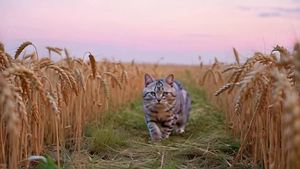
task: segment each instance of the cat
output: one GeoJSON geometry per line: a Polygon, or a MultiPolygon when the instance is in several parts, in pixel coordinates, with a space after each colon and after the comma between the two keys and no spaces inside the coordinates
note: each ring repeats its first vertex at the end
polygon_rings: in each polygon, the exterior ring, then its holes
{"type": "Polygon", "coordinates": [[[145,86],[143,92],[143,108],[145,115],[145,119],[152,141],[158,141],[169,137],[169,136],[173,130],[177,133],[182,133],[185,131],[185,127],[189,117],[189,113],[191,109],[191,100],[187,91],[179,81],[175,80],[173,74],[168,75],[166,78],[157,80],[153,79],[150,75],[146,73],[144,77],[145,82],[145,86]]]}

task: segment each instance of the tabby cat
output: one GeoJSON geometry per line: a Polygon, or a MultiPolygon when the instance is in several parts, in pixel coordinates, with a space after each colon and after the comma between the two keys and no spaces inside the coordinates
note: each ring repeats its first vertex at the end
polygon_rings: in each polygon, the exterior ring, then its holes
{"type": "Polygon", "coordinates": [[[169,137],[169,136],[173,130],[177,133],[183,133],[185,129],[186,124],[188,120],[191,107],[191,101],[187,92],[179,81],[175,80],[173,74],[168,75],[165,79],[154,80],[150,75],[146,73],[144,79],[145,77],[145,86],[143,92],[143,107],[145,114],[145,120],[152,140],[157,141],[169,137]]]}

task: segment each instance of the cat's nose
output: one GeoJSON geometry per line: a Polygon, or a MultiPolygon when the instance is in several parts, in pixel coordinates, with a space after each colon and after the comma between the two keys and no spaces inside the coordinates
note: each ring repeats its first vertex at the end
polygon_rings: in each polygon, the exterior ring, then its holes
{"type": "Polygon", "coordinates": [[[161,99],[157,99],[158,103],[160,103],[161,99]]]}

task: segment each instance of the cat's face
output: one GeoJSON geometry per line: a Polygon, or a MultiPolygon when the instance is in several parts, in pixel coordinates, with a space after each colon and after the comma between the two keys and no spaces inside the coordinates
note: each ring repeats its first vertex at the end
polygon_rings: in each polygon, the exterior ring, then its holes
{"type": "Polygon", "coordinates": [[[166,77],[165,79],[155,80],[149,75],[145,73],[145,87],[143,92],[144,104],[148,107],[154,108],[155,107],[170,107],[175,100],[176,95],[176,91],[174,87],[173,88],[174,77],[172,74],[166,77]]]}

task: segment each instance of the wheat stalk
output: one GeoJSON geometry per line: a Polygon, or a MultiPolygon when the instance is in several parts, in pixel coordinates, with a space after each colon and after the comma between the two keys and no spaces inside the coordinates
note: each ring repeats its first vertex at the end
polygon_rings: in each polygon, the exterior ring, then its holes
{"type": "Polygon", "coordinates": [[[0,51],[0,66],[1,70],[3,70],[11,66],[11,62],[9,58],[7,56],[3,51],[0,51]]]}
{"type": "Polygon", "coordinates": [[[89,56],[92,72],[92,73],[94,80],[96,78],[97,70],[96,61],[94,56],[90,53],[89,52],[89,56]]]}
{"type": "Polygon", "coordinates": [[[61,53],[63,49],[56,47],[51,47],[47,46],[46,48],[48,51],[49,56],[51,59],[51,52],[53,52],[61,56],[62,56],[62,53],[61,53]]]}
{"type": "Polygon", "coordinates": [[[294,58],[293,61],[295,65],[294,72],[295,70],[294,74],[295,80],[295,86],[298,91],[300,91],[300,47],[296,47],[298,46],[300,46],[296,44],[294,48],[295,48],[294,58]]]}
{"type": "Polygon", "coordinates": [[[49,66],[52,65],[53,65],[53,63],[51,59],[47,58],[43,58],[41,59],[35,64],[34,69],[35,71],[39,71],[39,70],[49,66]]]}
{"type": "Polygon", "coordinates": [[[74,76],[70,71],[68,68],[62,67],[62,68],[65,72],[68,77],[69,80],[71,85],[70,86],[73,90],[76,95],[78,96],[79,90],[78,91],[78,86],[74,76]]]}
{"type": "Polygon", "coordinates": [[[24,55],[23,58],[23,60],[25,60],[29,58],[32,60],[36,60],[37,58],[36,59],[36,54],[37,53],[33,52],[32,53],[24,55]]]}
{"type": "Polygon", "coordinates": [[[72,83],[68,75],[64,69],[58,66],[54,65],[49,65],[48,64],[47,69],[52,69],[56,71],[61,77],[62,79],[66,81],[69,87],[72,88],[72,83]]]}
{"type": "MultiPolygon", "coordinates": [[[[31,46],[35,47],[34,48],[37,55],[37,48],[36,47],[32,42],[28,41],[26,42],[25,42],[20,45],[16,51],[15,55],[15,59],[17,59],[22,52],[26,47],[31,45],[31,46]]],[[[38,54],[37,57],[38,59],[38,54]]]]}
{"type": "Polygon", "coordinates": [[[12,65],[13,66],[7,69],[3,72],[3,75],[7,77],[11,75],[23,76],[28,79],[30,79],[34,87],[38,89],[40,91],[44,91],[42,87],[42,85],[40,81],[33,71],[30,70],[21,65],[14,65],[16,64],[12,65]]]}
{"type": "Polygon", "coordinates": [[[103,72],[103,75],[107,75],[111,77],[114,82],[116,82],[119,88],[122,89],[122,85],[116,76],[110,72],[103,72]]]}
{"type": "Polygon", "coordinates": [[[233,50],[235,58],[237,64],[240,65],[240,59],[238,51],[234,48],[233,49],[233,50]]]}
{"type": "Polygon", "coordinates": [[[229,71],[234,70],[240,69],[240,67],[238,66],[230,66],[228,67],[221,72],[224,73],[225,73],[229,71]]]}
{"type": "Polygon", "coordinates": [[[18,158],[19,153],[17,147],[15,145],[19,145],[20,119],[15,109],[16,105],[15,101],[13,97],[14,95],[12,90],[11,89],[9,84],[4,77],[0,74],[0,103],[3,107],[2,108],[3,114],[0,114],[1,118],[1,123],[3,119],[5,120],[7,124],[7,128],[6,128],[8,136],[4,136],[7,137],[9,142],[8,145],[10,145],[8,148],[8,153],[9,154],[4,154],[4,159],[6,155],[7,155],[8,163],[8,168],[17,168],[18,158]],[[14,141],[15,138],[15,143],[14,141]]]}
{"type": "Polygon", "coordinates": [[[5,48],[3,43],[0,41],[0,50],[1,52],[5,52],[5,48]]]}
{"type": "Polygon", "coordinates": [[[217,83],[217,79],[214,71],[212,70],[214,69],[208,69],[205,73],[202,79],[202,80],[201,84],[204,85],[206,81],[207,78],[211,76],[213,79],[214,84],[216,85],[217,83]]]}
{"type": "Polygon", "coordinates": [[[102,76],[98,75],[95,77],[100,80],[100,83],[103,88],[104,93],[106,98],[109,99],[110,97],[110,92],[107,82],[102,76]]]}
{"type": "Polygon", "coordinates": [[[240,84],[238,83],[228,83],[226,84],[216,91],[214,95],[217,96],[224,92],[230,88],[235,87],[233,86],[240,84]]]}
{"type": "Polygon", "coordinates": [[[121,82],[123,82],[128,83],[129,79],[128,74],[126,70],[123,70],[121,76],[121,82]]]}
{"type": "Polygon", "coordinates": [[[86,91],[86,86],[83,74],[82,73],[80,70],[81,69],[76,68],[74,71],[75,78],[77,82],[78,85],[79,83],[84,92],[86,91]]]}

